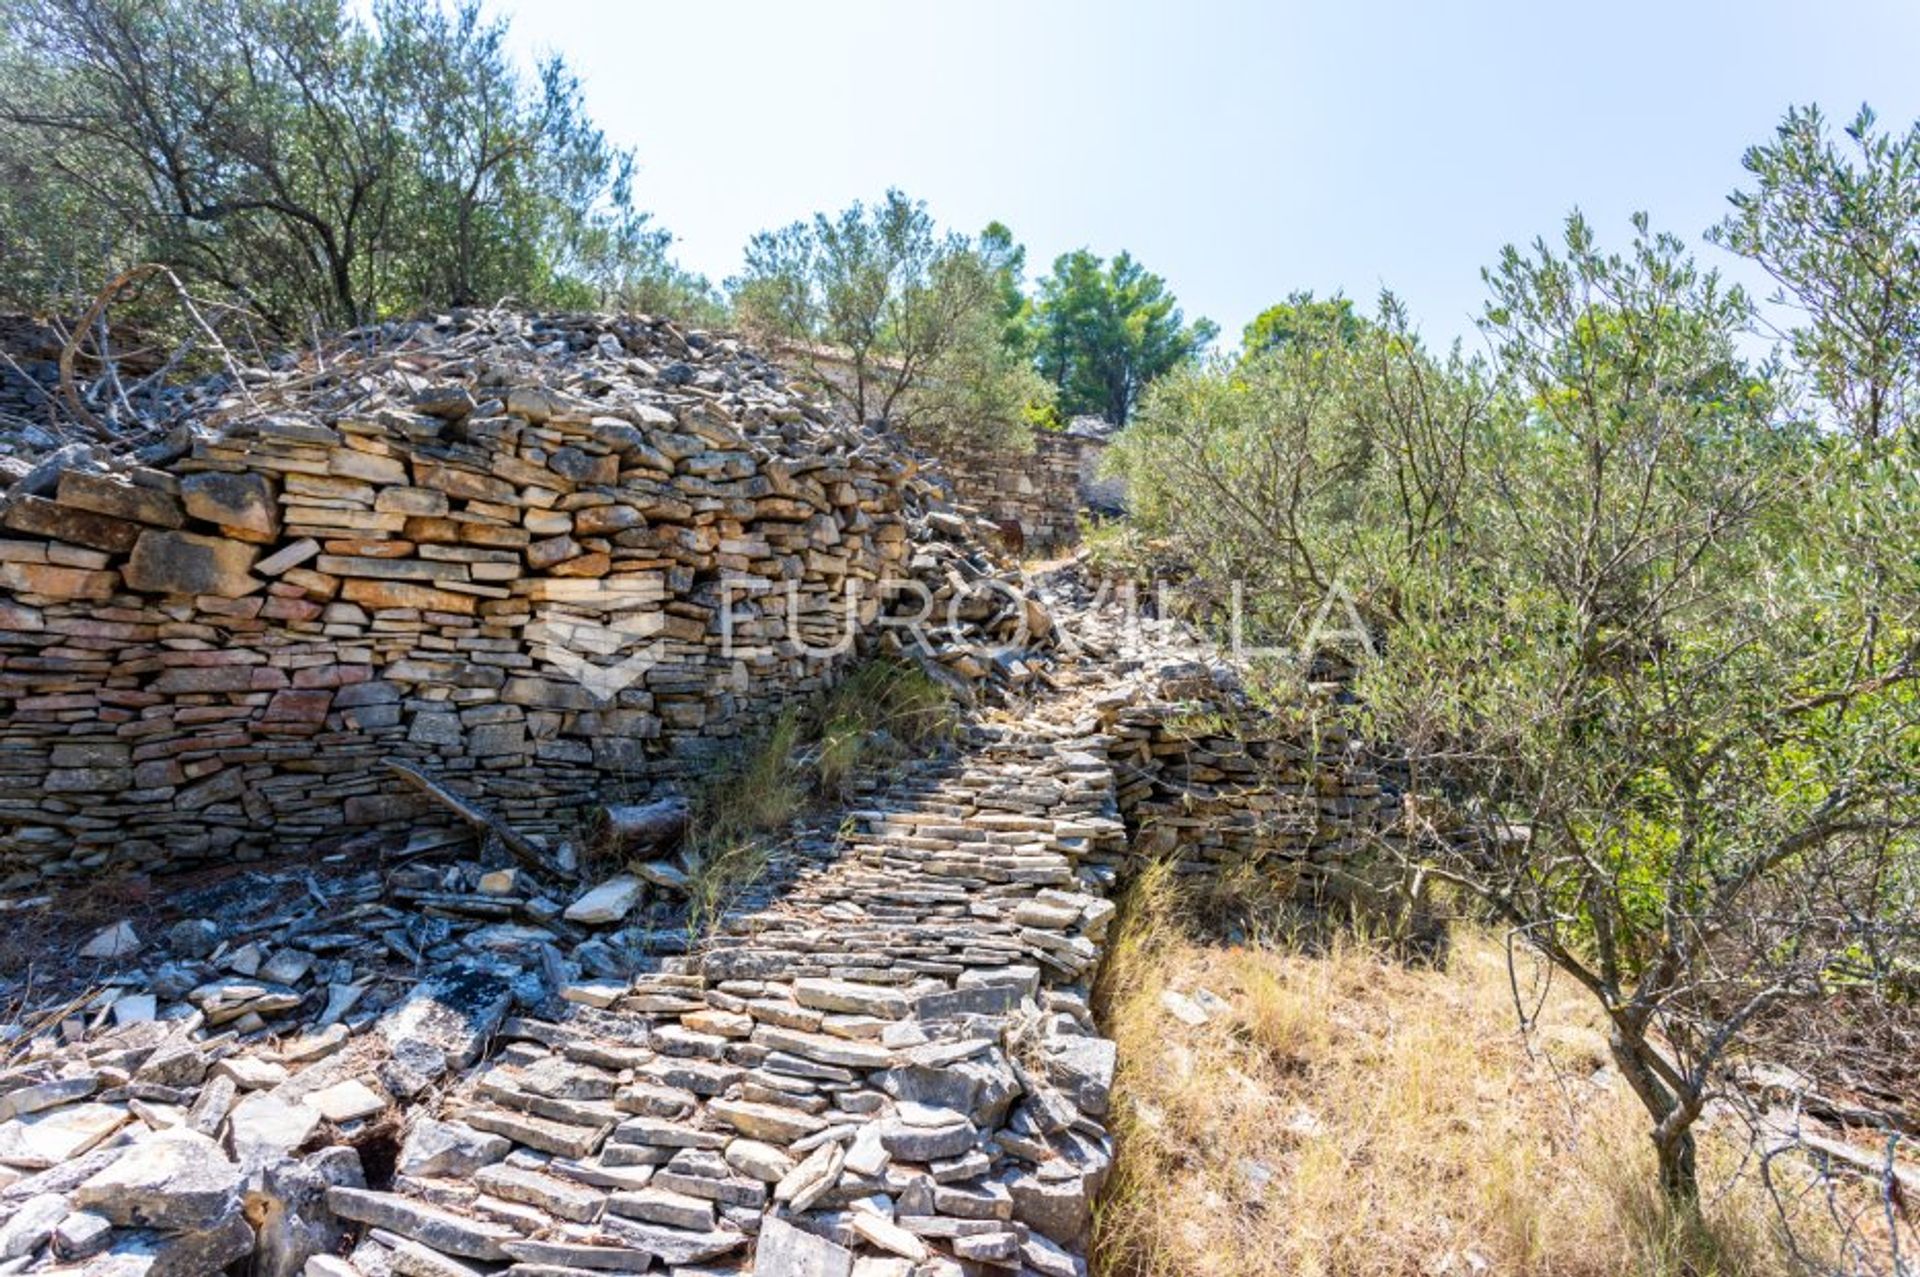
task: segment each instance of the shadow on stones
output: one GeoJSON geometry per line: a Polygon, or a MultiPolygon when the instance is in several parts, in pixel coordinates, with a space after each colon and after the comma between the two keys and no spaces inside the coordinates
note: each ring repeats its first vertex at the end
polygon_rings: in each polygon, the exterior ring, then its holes
{"type": "Polygon", "coordinates": [[[358,1154],[368,1190],[389,1191],[393,1186],[401,1145],[401,1124],[397,1117],[389,1116],[344,1141],[358,1154]]]}

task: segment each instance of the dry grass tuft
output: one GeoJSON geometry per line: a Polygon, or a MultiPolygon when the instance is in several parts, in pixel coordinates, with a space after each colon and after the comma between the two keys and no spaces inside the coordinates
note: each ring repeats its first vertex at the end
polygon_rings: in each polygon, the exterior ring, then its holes
{"type": "Polygon", "coordinates": [[[769,864],[768,837],[786,826],[801,810],[806,795],[791,760],[800,733],[800,717],[789,709],[770,730],[725,767],[714,772],[694,795],[685,857],[688,863],[689,931],[698,935],[765,874],[769,864]]]}
{"type": "MultiPolygon", "coordinates": [[[[1776,1211],[1731,1129],[1703,1136],[1704,1223],[1677,1225],[1651,1190],[1653,1160],[1643,1115],[1610,1066],[1604,1031],[1582,993],[1563,984],[1548,987],[1534,1035],[1520,1036],[1503,945],[1485,932],[1457,933],[1446,969],[1405,967],[1351,936],[1314,947],[1211,947],[1189,938],[1179,892],[1165,869],[1147,872],[1133,888],[1103,972],[1100,995],[1106,1029],[1119,1041],[1118,1165],[1096,1221],[1096,1271],[1116,1277],[1510,1274],[1765,1277],[1795,1273],[1776,1211]],[[1165,991],[1215,994],[1229,1005],[1198,1027],[1187,1027],[1162,1006],[1165,991]]],[[[1818,1221],[1795,1221],[1801,1246],[1823,1244],[1818,1221]]]]}
{"type": "Polygon", "coordinates": [[[827,695],[814,716],[818,743],[812,759],[817,792],[829,798],[842,794],[853,777],[863,769],[900,760],[951,738],[958,726],[958,714],[950,692],[917,667],[900,661],[876,659],[857,664],[827,695]]]}

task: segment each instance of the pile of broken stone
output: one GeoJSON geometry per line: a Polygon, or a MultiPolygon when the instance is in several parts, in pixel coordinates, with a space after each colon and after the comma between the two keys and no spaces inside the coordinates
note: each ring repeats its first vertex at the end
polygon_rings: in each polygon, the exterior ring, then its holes
{"type": "MultiPolygon", "coordinates": [[[[406,865],[384,873],[354,867],[366,854],[346,853],[309,867],[259,871],[182,894],[175,907],[206,911],[145,936],[127,919],[103,928],[65,962],[0,983],[0,1001],[22,1012],[0,1034],[0,1271],[212,1274],[247,1256],[255,1273],[291,1274],[340,1247],[345,1233],[324,1200],[328,1188],[366,1182],[358,1145],[384,1138],[401,1106],[427,1099],[449,1074],[473,1062],[510,1008],[538,1006],[562,983],[634,968],[636,932],[597,925],[626,922],[634,904],[610,910],[605,890],[589,891],[569,906],[545,900],[516,868],[485,870],[474,862],[406,865]]],[[[683,933],[648,938],[655,950],[685,947],[683,933]]]]}
{"type": "Polygon", "coordinates": [[[576,1277],[609,1272],[836,1274],[1084,1273],[1077,1251],[1112,1150],[1101,1127],[1114,1061],[1087,1008],[1087,981],[1114,907],[1103,898],[1125,843],[1091,717],[1057,740],[975,728],[964,767],[936,758],[858,793],[853,822],[834,812],[795,840],[810,866],[691,957],[635,956],[648,925],[629,886],[594,888],[565,905],[536,896],[520,873],[466,863],[375,872],[262,871],[186,903],[209,911],[145,938],[128,922],[105,927],[81,953],[112,973],[98,994],[8,1031],[0,1087],[0,1272],[211,1275],[239,1262],[252,1274],[576,1277]],[[460,912],[458,900],[518,902],[511,920],[460,912]],[[433,888],[442,898],[412,911],[390,898],[433,888]]]}

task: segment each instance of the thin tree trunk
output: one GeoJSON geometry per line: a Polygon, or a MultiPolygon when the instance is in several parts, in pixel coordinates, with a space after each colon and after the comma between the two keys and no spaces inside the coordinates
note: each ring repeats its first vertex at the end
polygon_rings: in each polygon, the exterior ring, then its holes
{"type": "Polygon", "coordinates": [[[1696,1160],[1696,1143],[1692,1130],[1692,1117],[1698,1106],[1682,1111],[1683,1097],[1678,1097],[1647,1062],[1653,1048],[1641,1037],[1630,1035],[1616,1023],[1608,1041],[1613,1056],[1627,1082],[1654,1121],[1654,1130],[1649,1134],[1656,1148],[1659,1187],[1669,1206],[1690,1211],[1697,1209],[1699,1196],[1696,1160]]]}
{"type": "Polygon", "coordinates": [[[1660,1187],[1664,1197],[1670,1205],[1691,1211],[1699,1207],[1699,1190],[1696,1159],[1696,1141],[1690,1124],[1667,1138],[1656,1133],[1655,1139],[1660,1187]]]}

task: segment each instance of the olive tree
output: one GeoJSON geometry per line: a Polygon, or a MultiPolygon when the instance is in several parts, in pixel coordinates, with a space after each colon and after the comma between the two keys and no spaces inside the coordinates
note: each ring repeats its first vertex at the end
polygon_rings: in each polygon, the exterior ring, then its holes
{"type": "MultiPolygon", "coordinates": [[[[1750,319],[1746,299],[1700,270],[1675,238],[1650,234],[1642,218],[1630,252],[1605,253],[1577,215],[1559,248],[1509,249],[1488,277],[1493,296],[1486,317],[1509,410],[1491,415],[1473,445],[1474,507],[1446,552],[1447,570],[1411,573],[1385,654],[1360,683],[1376,736],[1404,751],[1415,791],[1448,798],[1453,816],[1414,830],[1423,871],[1465,889],[1596,999],[1608,1020],[1612,1057],[1648,1114],[1661,1188],[1676,1204],[1698,1199],[1695,1127],[1729,1060],[1764,1018],[1836,985],[1911,973],[1920,724],[1913,576],[1862,578],[1848,537],[1862,503],[1851,445],[1797,420],[1769,369],[1746,366],[1733,341],[1750,319]]],[[[1911,474],[1865,498],[1920,516],[1911,474]]]]}
{"type": "Polygon", "coordinates": [[[282,338],[306,332],[311,320],[349,324],[422,307],[485,302],[564,300],[607,277],[664,265],[666,240],[631,204],[632,156],[610,144],[586,116],[578,81],[557,58],[525,75],[507,51],[505,23],[483,19],[477,0],[444,9],[436,0],[380,0],[366,17],[342,0],[0,0],[0,227],[9,261],[27,264],[0,284],[16,301],[63,304],[135,262],[152,260],[264,318],[282,338]]]}
{"type": "Polygon", "coordinates": [[[1342,590],[1372,627],[1384,631],[1398,613],[1403,575],[1458,535],[1469,448],[1490,409],[1491,393],[1483,370],[1457,353],[1438,357],[1424,348],[1399,303],[1388,294],[1370,321],[1345,306],[1289,307],[1286,338],[1259,342],[1242,358],[1176,368],[1153,385],[1135,419],[1114,445],[1108,465],[1126,479],[1134,522],[1182,567],[1182,593],[1215,613],[1238,603],[1244,638],[1264,644],[1297,636],[1302,621],[1342,590]]]}
{"type": "Polygon", "coordinates": [[[1688,1210],[1698,1197],[1695,1126],[1732,1063],[1793,1005],[1844,990],[1911,1000],[1920,981],[1920,792],[1919,476],[1906,436],[1873,440],[1827,429],[1793,400],[1780,367],[1744,362],[1736,341],[1753,320],[1747,299],[1698,267],[1681,243],[1638,222],[1630,249],[1608,253],[1576,215],[1559,244],[1508,250],[1489,275],[1488,365],[1425,353],[1391,303],[1366,322],[1339,308],[1289,310],[1286,336],[1244,357],[1164,377],[1114,451],[1141,525],[1217,618],[1228,589],[1241,591],[1255,624],[1291,640],[1336,585],[1345,588],[1377,641],[1354,686],[1364,733],[1405,768],[1406,824],[1379,840],[1382,857],[1409,881],[1445,883],[1593,996],[1609,1023],[1612,1058],[1646,1110],[1661,1190],[1688,1210]]]}
{"type": "Polygon", "coordinates": [[[1002,232],[981,243],[955,232],[941,232],[923,204],[893,189],[873,207],[857,201],[836,215],[821,215],[754,236],[747,247],[744,273],[731,283],[736,314],[748,331],[779,344],[859,420],[883,422],[911,433],[955,433],[964,425],[997,434],[1020,426],[1026,404],[1045,391],[1005,343],[1007,271],[1015,260],[1002,232]]]}
{"type": "Polygon", "coordinates": [[[1920,123],[1894,132],[1881,131],[1871,110],[1863,107],[1844,131],[1845,143],[1836,142],[1819,108],[1791,109],[1771,142],[1751,148],[1743,158],[1753,185],[1730,196],[1734,211],[1710,234],[1717,242],[1757,262],[1780,285],[1776,301],[1799,312],[1802,320],[1789,332],[1794,352],[1849,430],[1871,441],[1905,420],[1920,380],[1920,123]]]}

